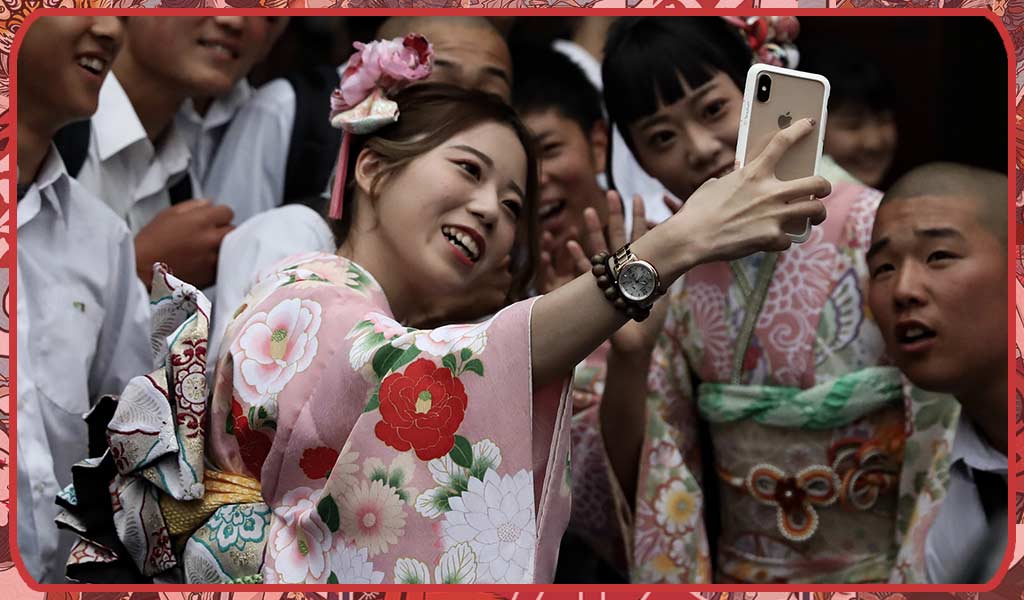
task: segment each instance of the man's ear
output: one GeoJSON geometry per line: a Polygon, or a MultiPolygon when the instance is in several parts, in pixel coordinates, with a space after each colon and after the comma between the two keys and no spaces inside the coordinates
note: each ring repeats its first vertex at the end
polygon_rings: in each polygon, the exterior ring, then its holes
{"type": "Polygon", "coordinates": [[[363,148],[357,158],[354,169],[354,176],[356,185],[369,197],[372,193],[373,183],[381,171],[382,165],[380,158],[375,152],[367,148],[363,148]]]}
{"type": "Polygon", "coordinates": [[[595,166],[596,173],[604,173],[606,169],[607,155],[609,140],[608,126],[605,120],[600,119],[593,124],[589,135],[589,139],[592,156],[592,161],[595,166]]]}

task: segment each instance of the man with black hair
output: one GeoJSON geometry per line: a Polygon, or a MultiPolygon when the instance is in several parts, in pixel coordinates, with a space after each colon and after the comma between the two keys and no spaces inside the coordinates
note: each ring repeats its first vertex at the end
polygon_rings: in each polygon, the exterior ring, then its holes
{"type": "Polygon", "coordinates": [[[880,189],[893,163],[898,140],[898,129],[895,117],[895,105],[897,97],[892,86],[880,69],[854,52],[845,52],[837,49],[811,55],[804,66],[805,70],[825,75],[830,81],[829,113],[823,151],[865,185],[880,189]]]}
{"type": "MultiPolygon", "coordinates": [[[[540,199],[539,214],[550,268],[542,268],[539,291],[548,292],[576,276],[577,259],[568,244],[577,244],[599,223],[602,228],[610,223],[609,204],[599,178],[605,169],[609,138],[600,93],[577,63],[553,46],[527,43],[514,45],[512,56],[514,68],[513,106],[534,135],[540,157],[540,199]]],[[[642,445],[644,411],[643,403],[605,402],[603,398],[631,398],[622,388],[640,389],[647,374],[651,353],[627,344],[616,334],[609,347],[601,349],[579,366],[574,391],[572,488],[574,497],[587,498],[611,508],[612,488],[620,488],[627,497],[635,485],[637,463],[633,449],[642,445]],[[606,452],[593,452],[594,446],[606,448],[606,452]],[[612,482],[608,474],[612,472],[619,483],[612,482]]],[[[628,583],[619,551],[624,545],[624,532],[618,530],[611,510],[589,511],[586,504],[576,504],[562,544],[556,582],[628,583]]],[[[651,318],[655,332],[663,319],[651,318]]]]}
{"type": "Polygon", "coordinates": [[[539,214],[543,231],[550,235],[549,244],[553,269],[558,277],[576,277],[575,263],[566,246],[570,240],[578,240],[586,230],[583,213],[586,208],[595,208],[603,224],[608,218],[604,191],[597,180],[604,170],[608,144],[608,132],[602,109],[600,94],[583,72],[570,58],[548,46],[524,44],[513,48],[513,61],[516,85],[513,90],[512,101],[524,122],[534,133],[541,159],[541,179],[539,214]]]}

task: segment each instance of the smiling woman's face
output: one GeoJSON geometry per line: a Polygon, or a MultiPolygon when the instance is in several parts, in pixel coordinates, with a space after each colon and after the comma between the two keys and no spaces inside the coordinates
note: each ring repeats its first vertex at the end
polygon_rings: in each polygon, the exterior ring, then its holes
{"type": "Polygon", "coordinates": [[[365,151],[355,169],[361,191],[357,214],[372,215],[372,225],[352,230],[352,240],[357,252],[353,257],[381,279],[396,278],[426,297],[447,298],[454,294],[468,291],[505,261],[512,249],[520,219],[526,217],[524,192],[527,178],[527,159],[525,151],[515,132],[506,125],[488,122],[457,133],[434,149],[423,154],[380,183],[376,199],[369,198],[372,169],[365,151]]]}
{"type": "Polygon", "coordinates": [[[711,177],[720,177],[733,169],[742,107],[742,92],[727,74],[719,72],[704,84],[695,89],[682,82],[685,94],[682,99],[668,105],[659,102],[657,112],[637,119],[627,126],[634,145],[636,157],[641,166],[677,197],[684,200],[711,177]]]}

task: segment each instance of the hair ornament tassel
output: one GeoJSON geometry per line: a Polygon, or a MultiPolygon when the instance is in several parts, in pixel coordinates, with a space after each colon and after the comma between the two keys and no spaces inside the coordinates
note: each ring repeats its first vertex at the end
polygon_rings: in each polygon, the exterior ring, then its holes
{"type": "Polygon", "coordinates": [[[799,52],[794,43],[800,32],[799,22],[796,17],[786,16],[776,17],[721,17],[738,29],[754,53],[756,62],[787,68],[796,68],[799,63],[799,52]]]}
{"type": "Polygon", "coordinates": [[[399,119],[399,107],[389,97],[411,83],[428,77],[432,70],[434,54],[432,45],[422,35],[410,34],[402,38],[375,41],[368,44],[355,42],[356,53],[350,58],[341,78],[340,86],[332,92],[330,120],[332,126],[344,131],[332,188],[329,218],[341,219],[345,186],[347,179],[347,168],[352,135],[367,135],[399,119]]]}

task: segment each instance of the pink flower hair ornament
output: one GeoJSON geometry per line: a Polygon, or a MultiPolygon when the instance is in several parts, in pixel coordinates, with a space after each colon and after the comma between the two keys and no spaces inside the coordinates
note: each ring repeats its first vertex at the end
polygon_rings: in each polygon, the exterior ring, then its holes
{"type": "Polygon", "coordinates": [[[787,68],[795,69],[799,62],[799,52],[793,43],[799,34],[800,29],[799,22],[796,17],[785,16],[781,17],[721,17],[738,29],[754,53],[756,62],[787,68]]]}
{"type": "Polygon", "coordinates": [[[344,131],[336,169],[329,212],[330,219],[341,219],[351,135],[367,135],[399,119],[398,105],[388,98],[409,84],[428,77],[432,70],[434,56],[433,47],[422,35],[409,34],[402,38],[375,41],[368,44],[353,43],[357,51],[349,60],[338,88],[331,94],[331,125],[344,131]]]}

